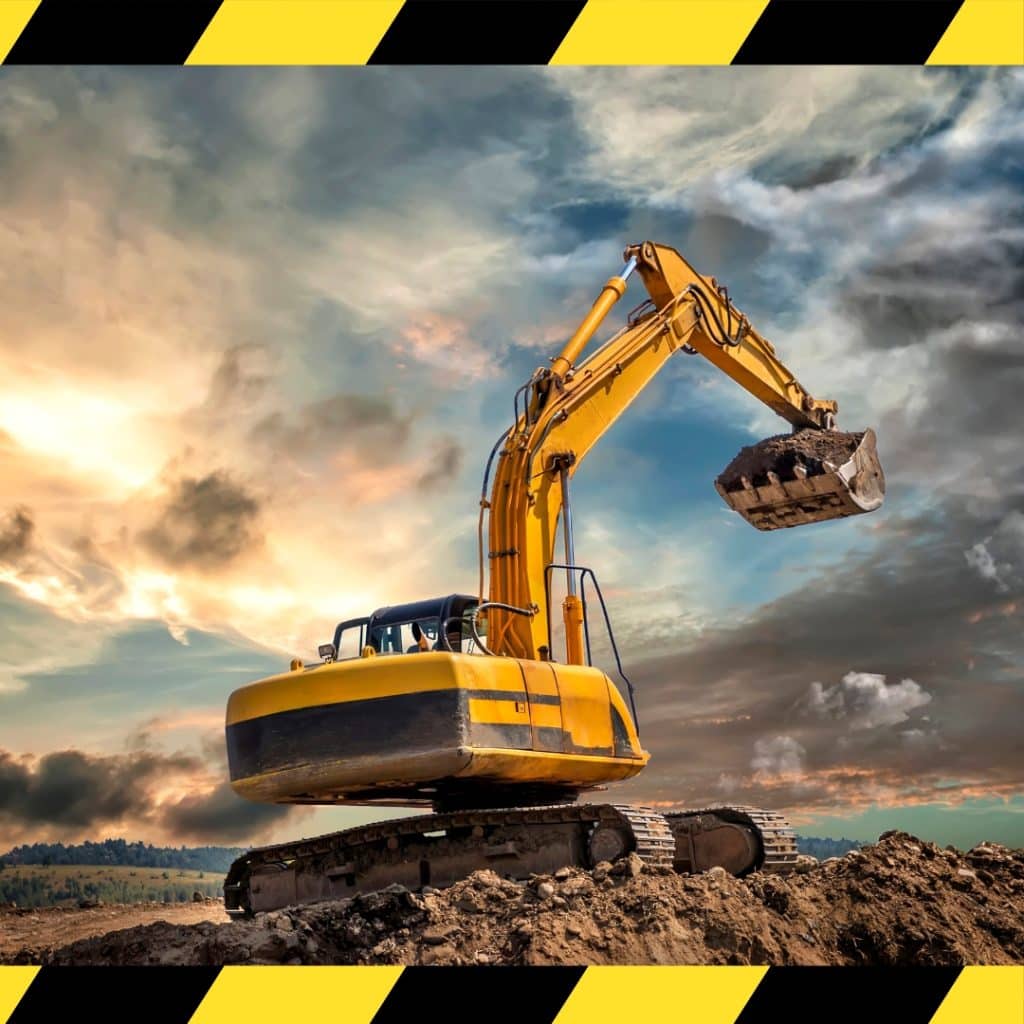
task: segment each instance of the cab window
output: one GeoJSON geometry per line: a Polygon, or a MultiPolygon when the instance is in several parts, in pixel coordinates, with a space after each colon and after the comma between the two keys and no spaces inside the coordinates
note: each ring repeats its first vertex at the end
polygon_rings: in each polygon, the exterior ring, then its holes
{"type": "Polygon", "coordinates": [[[371,642],[379,654],[418,653],[421,648],[414,626],[418,628],[419,634],[426,638],[426,650],[441,649],[438,643],[438,622],[436,618],[431,618],[377,627],[372,630],[371,642]]]}

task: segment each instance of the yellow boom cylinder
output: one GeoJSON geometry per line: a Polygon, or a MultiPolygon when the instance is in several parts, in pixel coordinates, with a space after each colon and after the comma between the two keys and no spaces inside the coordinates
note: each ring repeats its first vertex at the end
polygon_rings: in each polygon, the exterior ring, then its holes
{"type": "Polygon", "coordinates": [[[636,259],[632,258],[619,275],[609,278],[590,311],[581,323],[560,354],[552,362],[553,373],[563,378],[593,336],[616,302],[620,299],[627,289],[627,279],[636,267],[636,259]]]}

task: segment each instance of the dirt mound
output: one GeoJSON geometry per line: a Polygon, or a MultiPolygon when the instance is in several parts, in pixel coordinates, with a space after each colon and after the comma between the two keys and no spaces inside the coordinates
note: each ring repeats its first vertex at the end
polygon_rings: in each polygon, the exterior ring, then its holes
{"type": "MultiPolygon", "coordinates": [[[[646,869],[636,856],[586,872],[568,868],[518,884],[485,870],[444,891],[411,892],[399,886],[347,900],[258,915],[251,921],[186,926],[160,923],[82,940],[41,958],[52,964],[219,964],[242,963],[368,964],[934,964],[1011,964],[1024,962],[1024,852],[984,843],[964,855],[897,832],[884,834],[878,843],[821,864],[802,857],[799,871],[786,877],[757,874],[739,880],[718,869],[696,877],[646,869]]],[[[40,962],[26,953],[13,962],[40,962]]]]}
{"type": "Polygon", "coordinates": [[[865,432],[848,433],[813,429],[807,429],[794,433],[782,434],[767,438],[754,445],[742,448],[716,480],[727,491],[742,487],[741,478],[746,477],[757,487],[768,483],[767,472],[774,472],[782,479],[794,479],[794,467],[803,466],[811,476],[826,472],[825,462],[837,468],[849,460],[865,436],[865,432]]]}

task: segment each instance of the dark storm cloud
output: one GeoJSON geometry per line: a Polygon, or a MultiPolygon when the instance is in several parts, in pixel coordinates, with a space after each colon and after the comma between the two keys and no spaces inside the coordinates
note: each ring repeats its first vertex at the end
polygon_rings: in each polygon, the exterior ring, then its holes
{"type": "Polygon", "coordinates": [[[1024,614],[1024,588],[1001,594],[964,559],[963,542],[979,524],[947,514],[888,522],[873,553],[758,609],[748,618],[717,627],[683,653],[648,663],[635,672],[644,740],[655,758],[639,786],[651,799],[712,799],[719,796],[719,776],[735,779],[730,798],[765,799],[766,773],[751,778],[759,754],[781,737],[800,745],[800,779],[785,784],[785,798],[798,806],[843,806],[883,783],[883,801],[904,786],[939,795],[939,782],[952,779],[1003,792],[1024,786],[1024,764],[1017,722],[1023,665],[1018,645],[1024,614]],[[883,681],[850,677],[850,673],[884,675],[883,681]]]}
{"type": "Polygon", "coordinates": [[[337,447],[354,447],[372,438],[380,441],[391,454],[400,449],[409,438],[412,416],[400,414],[392,401],[384,396],[354,392],[337,394],[305,406],[293,417],[279,411],[266,417],[253,427],[252,436],[254,441],[295,456],[322,454],[337,447]]]}
{"type": "Polygon", "coordinates": [[[140,535],[140,541],[154,555],[169,565],[202,569],[215,569],[227,564],[260,541],[261,536],[258,525],[260,506],[257,500],[243,487],[218,470],[201,478],[185,478],[175,484],[170,498],[160,513],[158,521],[140,535]]]}
{"type": "Polygon", "coordinates": [[[456,479],[461,469],[466,451],[456,440],[448,438],[441,441],[431,453],[425,469],[416,481],[416,488],[421,492],[431,492],[442,488],[456,479]]]}
{"type": "Polygon", "coordinates": [[[249,841],[288,816],[295,808],[251,803],[236,796],[225,781],[208,792],[188,794],[177,799],[162,798],[161,789],[170,782],[206,778],[207,763],[189,754],[166,754],[143,748],[121,755],[93,755],[74,749],[49,753],[37,759],[20,758],[0,749],[0,824],[16,833],[29,828],[36,833],[58,831],[61,836],[95,835],[100,828],[158,829],[177,842],[195,841],[224,843],[249,841]]]}
{"type": "MultiPolygon", "coordinates": [[[[1024,224],[1024,205],[1018,204],[992,209],[990,217],[978,222],[967,236],[959,231],[909,241],[901,248],[883,253],[852,278],[842,293],[842,310],[859,324],[865,345],[883,349],[927,343],[932,332],[963,323],[997,320],[1019,325],[1024,307],[1024,234],[1009,235],[1000,230],[1008,224],[1024,224]]],[[[1024,348],[1018,345],[1010,355],[1013,368],[1024,367],[1024,348]]],[[[988,359],[988,354],[980,351],[976,356],[988,359]]]]}
{"type": "Polygon", "coordinates": [[[262,398],[270,379],[268,374],[254,369],[248,365],[249,358],[261,352],[261,347],[254,345],[235,345],[224,351],[222,358],[213,375],[206,404],[210,409],[216,411],[240,402],[247,404],[262,398]]]}
{"type": "Polygon", "coordinates": [[[184,841],[229,843],[251,841],[252,837],[283,821],[294,811],[295,807],[248,802],[236,795],[226,781],[209,794],[202,796],[188,796],[162,809],[160,823],[168,832],[184,841]]]}
{"type": "Polygon", "coordinates": [[[15,563],[31,549],[34,528],[34,522],[30,510],[24,507],[18,507],[9,513],[0,524],[0,562],[15,563]]]}
{"type": "Polygon", "coordinates": [[[75,749],[45,754],[35,764],[0,750],[0,819],[16,826],[35,826],[50,825],[70,829],[86,828],[129,818],[146,818],[152,811],[152,789],[169,775],[195,771],[201,766],[198,760],[186,755],[164,755],[142,750],[125,755],[94,756],[75,749]]]}

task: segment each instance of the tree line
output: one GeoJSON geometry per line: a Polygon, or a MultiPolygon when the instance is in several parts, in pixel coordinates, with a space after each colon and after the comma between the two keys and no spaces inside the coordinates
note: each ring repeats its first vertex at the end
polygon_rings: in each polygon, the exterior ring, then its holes
{"type": "Polygon", "coordinates": [[[124,866],[190,869],[226,873],[232,862],[244,852],[244,848],[210,846],[198,847],[157,847],[139,842],[130,843],[123,839],[107,839],[101,842],[86,841],[80,844],[38,843],[17,846],[0,857],[0,869],[4,865],[39,865],[124,866]]]}
{"type": "Polygon", "coordinates": [[[832,857],[840,857],[852,850],[859,849],[863,843],[858,841],[845,838],[836,839],[798,836],[797,841],[798,852],[816,857],[819,861],[832,857]]]}

